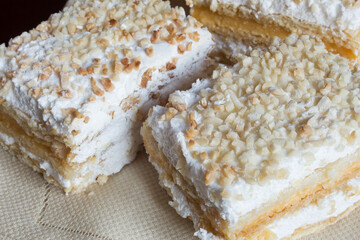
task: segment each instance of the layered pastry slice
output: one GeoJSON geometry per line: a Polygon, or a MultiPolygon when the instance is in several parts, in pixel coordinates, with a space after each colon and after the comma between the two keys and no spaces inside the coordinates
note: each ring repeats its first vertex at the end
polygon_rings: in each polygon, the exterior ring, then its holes
{"type": "Polygon", "coordinates": [[[280,238],[312,231],[344,215],[359,203],[359,195],[356,188],[353,192],[357,197],[344,204],[331,196],[342,193],[355,178],[360,172],[360,99],[360,71],[357,66],[352,70],[347,59],[327,51],[322,43],[305,35],[300,37],[291,34],[284,42],[276,38],[267,49],[254,49],[249,56],[239,55],[238,62],[234,67],[219,66],[213,73],[212,78],[199,81],[188,91],[178,91],[172,94],[166,107],[157,106],[151,109],[142,129],[142,135],[150,160],[159,172],[161,184],[166,188],[173,199],[173,205],[182,216],[191,218],[200,237],[207,240],[211,235],[228,239],[265,239],[280,238]],[[295,217],[294,224],[288,225],[285,217],[299,216],[292,213],[316,206],[328,200],[333,203],[333,213],[314,214],[313,218],[295,217]]]}
{"type": "Polygon", "coordinates": [[[97,181],[104,182],[106,176],[117,172],[133,159],[141,143],[140,130],[141,123],[149,107],[165,99],[170,92],[191,86],[191,82],[208,70],[207,55],[212,48],[212,40],[209,32],[203,28],[191,17],[187,18],[182,8],[171,8],[169,3],[158,0],[124,1],[102,0],[79,0],[65,8],[62,12],[54,14],[47,21],[43,22],[34,29],[12,40],[7,48],[2,44],[0,55],[0,77],[1,81],[0,100],[0,141],[3,146],[35,170],[42,172],[47,180],[61,186],[67,192],[81,191],[90,183],[97,181]]]}
{"type": "MultiPolygon", "coordinates": [[[[336,0],[332,1],[316,0],[235,0],[231,1],[223,0],[189,0],[187,4],[192,5],[191,14],[211,30],[220,35],[225,36],[225,41],[241,40],[245,45],[260,44],[270,44],[270,37],[277,36],[283,39],[291,33],[306,34],[316,36],[324,42],[328,50],[339,54],[353,61],[359,58],[360,38],[360,2],[356,0],[336,0]]],[[[228,51],[234,46],[228,45],[228,51]]]]}

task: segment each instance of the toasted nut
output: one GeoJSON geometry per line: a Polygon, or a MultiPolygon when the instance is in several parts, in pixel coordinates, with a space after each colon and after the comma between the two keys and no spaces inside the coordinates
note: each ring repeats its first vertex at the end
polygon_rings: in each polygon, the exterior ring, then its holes
{"type": "Polygon", "coordinates": [[[78,70],[78,74],[84,76],[88,75],[88,71],[87,70],[83,68],[79,68],[78,70]]]}
{"type": "Polygon", "coordinates": [[[174,106],[176,110],[177,109],[179,111],[183,111],[187,109],[187,108],[186,104],[177,104],[174,106]]]}
{"type": "Polygon", "coordinates": [[[87,124],[89,121],[90,119],[87,115],[84,119],[84,123],[87,124]]]}
{"type": "Polygon", "coordinates": [[[109,22],[110,26],[114,27],[115,26],[117,25],[117,21],[115,19],[111,19],[109,22]]]}
{"type": "Polygon", "coordinates": [[[158,43],[158,41],[160,37],[160,32],[161,31],[155,30],[152,35],[150,40],[151,42],[151,43],[155,44],[157,41],[158,43]]]}
{"type": "Polygon", "coordinates": [[[200,40],[200,36],[198,32],[192,32],[194,33],[189,33],[188,35],[190,39],[196,42],[198,42],[200,40]]]}
{"type": "Polygon", "coordinates": [[[199,134],[198,130],[193,129],[195,128],[191,128],[187,130],[186,131],[186,135],[185,133],[186,139],[192,139],[196,138],[199,134]]]}
{"type": "Polygon", "coordinates": [[[105,91],[110,92],[112,92],[114,90],[114,86],[109,78],[102,78],[101,81],[102,84],[105,90],[105,91]]]}
{"type": "Polygon", "coordinates": [[[186,46],[186,51],[191,51],[192,49],[192,42],[188,42],[186,46]]]}
{"type": "Polygon", "coordinates": [[[209,185],[216,180],[218,174],[217,171],[213,170],[209,170],[211,171],[207,171],[205,175],[205,184],[208,185],[209,185]]]}
{"type": "Polygon", "coordinates": [[[302,126],[299,128],[299,133],[303,134],[307,136],[311,135],[312,133],[312,128],[308,125],[307,124],[302,126]]]}
{"type": "Polygon", "coordinates": [[[103,96],[104,92],[104,91],[99,88],[96,83],[95,79],[92,77],[91,78],[91,86],[93,91],[95,95],[102,96],[103,96]]]}
{"type": "Polygon", "coordinates": [[[147,56],[152,57],[154,56],[154,51],[152,46],[150,46],[150,47],[145,49],[145,52],[147,56]]]}
{"type": "Polygon", "coordinates": [[[73,136],[77,136],[80,132],[80,130],[72,130],[72,132],[71,132],[73,136]]]}
{"type": "Polygon", "coordinates": [[[110,42],[106,39],[100,39],[98,43],[99,43],[100,46],[104,47],[108,47],[110,44],[110,42]]]}
{"type": "Polygon", "coordinates": [[[183,44],[179,44],[177,50],[179,54],[184,54],[185,50],[185,46],[183,44]]]}

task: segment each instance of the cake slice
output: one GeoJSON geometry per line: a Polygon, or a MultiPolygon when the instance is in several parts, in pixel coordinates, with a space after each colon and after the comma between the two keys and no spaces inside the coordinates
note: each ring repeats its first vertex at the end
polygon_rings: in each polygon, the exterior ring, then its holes
{"type": "Polygon", "coordinates": [[[189,0],[188,3],[192,8],[190,13],[212,31],[223,36],[228,40],[232,38],[243,42],[246,44],[269,44],[271,37],[277,36],[283,39],[291,33],[304,34],[315,36],[322,40],[325,44],[328,50],[339,54],[355,62],[359,58],[360,38],[360,2],[355,0],[343,0],[327,1],[317,0],[313,1],[303,0],[240,0],[234,1],[214,0],[210,1],[198,0],[189,0]]]}
{"type": "Polygon", "coordinates": [[[68,5],[62,12],[51,15],[48,21],[43,22],[34,29],[11,40],[8,47],[1,45],[0,56],[0,78],[1,82],[0,99],[0,141],[3,146],[35,170],[43,173],[47,180],[60,186],[67,192],[77,192],[83,190],[94,181],[105,182],[107,176],[117,172],[126,164],[133,160],[142,142],[140,135],[140,126],[150,106],[166,101],[168,94],[176,89],[183,89],[191,86],[192,81],[209,70],[207,56],[213,45],[210,33],[191,17],[186,17],[183,8],[171,8],[169,3],[158,0],[124,1],[111,1],[80,0],[68,5]]]}
{"type": "MultiPolygon", "coordinates": [[[[249,56],[239,55],[237,64],[233,67],[219,66],[213,73],[212,78],[199,81],[188,91],[178,91],[171,95],[167,107],[156,106],[151,110],[142,130],[145,147],[160,175],[160,181],[169,191],[174,200],[174,205],[183,216],[189,216],[193,219],[196,231],[201,229],[221,238],[232,239],[253,239],[258,237],[276,221],[281,221],[285,215],[306,208],[312,203],[341,189],[359,174],[360,166],[359,97],[360,87],[360,71],[357,65],[352,71],[346,58],[328,52],[322,43],[306,35],[299,37],[291,35],[282,41],[276,37],[267,49],[254,49],[249,56]],[[176,202],[186,202],[190,207],[186,209],[176,202]]],[[[341,212],[354,208],[357,199],[341,212]]]]}

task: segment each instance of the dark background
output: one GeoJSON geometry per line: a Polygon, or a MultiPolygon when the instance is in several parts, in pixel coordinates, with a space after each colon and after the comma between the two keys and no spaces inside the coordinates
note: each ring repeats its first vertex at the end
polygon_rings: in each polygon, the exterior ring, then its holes
{"type": "MultiPolygon", "coordinates": [[[[48,19],[51,14],[62,10],[67,0],[0,0],[0,44],[5,43],[7,44],[10,39],[19,35],[23,32],[31,29],[37,26],[41,22],[48,19]]],[[[171,0],[172,6],[179,5],[185,6],[185,0],[171,0]]]]}
{"type": "Polygon", "coordinates": [[[54,13],[60,11],[66,3],[66,0],[0,0],[0,44],[5,42],[6,43],[13,37],[19,36],[22,32],[27,31],[35,27],[42,21],[47,20],[51,13],[54,13]]]}

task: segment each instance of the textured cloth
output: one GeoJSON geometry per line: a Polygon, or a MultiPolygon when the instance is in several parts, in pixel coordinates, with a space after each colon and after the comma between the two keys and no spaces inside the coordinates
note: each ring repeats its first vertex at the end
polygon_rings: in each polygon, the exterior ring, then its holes
{"type": "MultiPolygon", "coordinates": [[[[115,239],[183,239],[196,240],[193,236],[194,229],[190,220],[181,218],[168,204],[169,198],[164,190],[159,186],[157,174],[149,162],[145,153],[140,153],[135,161],[126,167],[119,173],[109,178],[108,182],[103,187],[94,183],[87,192],[74,195],[66,196],[60,189],[46,182],[40,174],[34,172],[15,158],[11,156],[0,147],[0,208],[0,239],[10,240],[15,239],[102,239],[106,240],[115,239]]],[[[318,233],[304,239],[360,239],[360,209],[353,212],[346,218],[318,233]]]]}

